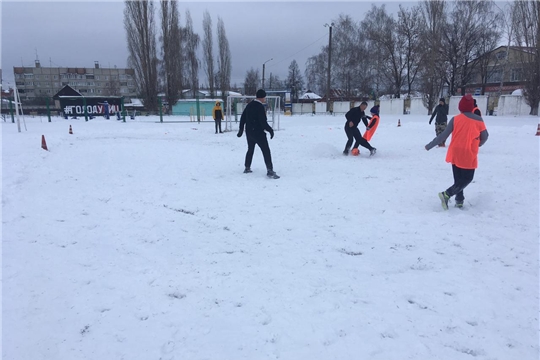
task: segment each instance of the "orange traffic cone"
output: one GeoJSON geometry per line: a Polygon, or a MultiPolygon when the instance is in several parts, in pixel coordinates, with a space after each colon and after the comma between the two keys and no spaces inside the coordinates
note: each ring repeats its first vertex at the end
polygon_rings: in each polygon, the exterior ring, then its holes
{"type": "Polygon", "coordinates": [[[73,134],[72,127],[70,124],[69,130],[69,134],[73,134]]]}
{"type": "Polygon", "coordinates": [[[540,124],[539,122],[537,129],[537,131],[536,136],[540,136],[540,124]]]}
{"type": "Polygon", "coordinates": [[[48,150],[47,146],[44,135],[42,135],[42,146],[41,144],[42,149],[46,150],[47,152],[48,150]]]}
{"type": "Polygon", "coordinates": [[[398,119],[398,123],[397,126],[400,127],[401,126],[400,119],[398,119]]]}

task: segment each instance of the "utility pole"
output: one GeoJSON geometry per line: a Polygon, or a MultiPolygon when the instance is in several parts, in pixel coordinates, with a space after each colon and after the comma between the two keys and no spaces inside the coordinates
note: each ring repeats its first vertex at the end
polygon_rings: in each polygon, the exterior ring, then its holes
{"type": "Polygon", "coordinates": [[[263,63],[262,70],[262,89],[264,89],[265,75],[265,64],[270,61],[274,59],[272,58],[268,60],[263,63]]]}
{"type": "Polygon", "coordinates": [[[326,100],[327,108],[327,113],[330,109],[330,105],[331,85],[331,65],[332,43],[332,28],[334,24],[335,23],[331,23],[330,25],[326,24],[323,26],[328,27],[329,27],[329,39],[328,54],[328,58],[327,79],[327,102],[326,100]]]}

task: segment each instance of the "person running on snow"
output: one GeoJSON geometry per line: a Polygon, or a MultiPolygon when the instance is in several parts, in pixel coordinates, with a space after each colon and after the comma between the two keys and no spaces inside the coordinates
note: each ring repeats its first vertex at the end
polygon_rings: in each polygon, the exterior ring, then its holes
{"type": "Polygon", "coordinates": [[[368,125],[366,125],[366,132],[365,132],[363,137],[368,141],[370,141],[376,130],[379,124],[380,119],[379,116],[379,105],[376,105],[370,109],[370,112],[372,116],[370,121],[368,125]]]}
{"type": "Polygon", "coordinates": [[[223,113],[220,102],[218,102],[220,101],[216,102],[214,107],[212,111],[213,118],[215,122],[215,134],[217,134],[219,128],[219,133],[222,133],[221,122],[223,118],[223,113]]]}
{"type": "Polygon", "coordinates": [[[473,181],[475,169],[478,167],[477,157],[479,149],[487,140],[489,135],[485,125],[481,117],[472,113],[474,106],[474,102],[471,94],[467,94],[460,100],[458,108],[461,114],[454,116],[449,122],[445,130],[428,144],[424,148],[429,150],[446,139],[452,134],[452,139],[449,146],[446,157],[446,162],[452,163],[452,168],[454,180],[454,184],[445,191],[438,193],[443,209],[448,210],[448,203],[451,197],[455,195],[456,207],[463,208],[464,200],[464,195],[463,190],[473,181]]]}
{"type": "Polygon", "coordinates": [[[280,178],[273,169],[271,154],[265,131],[270,134],[270,139],[274,138],[274,132],[267,121],[266,111],[264,105],[266,101],[266,92],[261,89],[256,92],[256,99],[250,102],[245,108],[241,116],[239,130],[237,136],[241,137],[245,129],[248,146],[248,149],[245,158],[245,168],[244,173],[252,173],[251,165],[256,145],[260,146],[267,169],[267,176],[274,179],[280,178]]]}
{"type": "MultiPolygon", "coordinates": [[[[430,126],[435,116],[436,116],[435,124],[435,128],[436,136],[439,136],[445,129],[447,125],[447,117],[449,110],[448,104],[445,104],[445,99],[440,97],[439,104],[435,108],[429,121],[430,126]]],[[[440,147],[445,147],[445,143],[444,141],[437,145],[440,147]]]]}
{"type": "Polygon", "coordinates": [[[372,147],[367,140],[363,138],[358,128],[360,121],[363,121],[366,127],[368,127],[367,119],[372,117],[367,116],[364,111],[367,107],[367,103],[364,100],[358,107],[354,107],[348,111],[345,115],[346,121],[344,128],[346,134],[348,139],[343,154],[348,156],[354,137],[355,143],[353,149],[358,149],[359,144],[360,145],[370,150],[370,157],[376,153],[376,148],[372,147]]]}

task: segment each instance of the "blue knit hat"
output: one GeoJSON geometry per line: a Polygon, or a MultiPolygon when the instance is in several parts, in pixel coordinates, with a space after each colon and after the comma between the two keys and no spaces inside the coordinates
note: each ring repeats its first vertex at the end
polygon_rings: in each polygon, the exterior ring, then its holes
{"type": "Polygon", "coordinates": [[[379,105],[374,105],[376,106],[373,106],[370,110],[371,113],[379,115],[379,105]]]}

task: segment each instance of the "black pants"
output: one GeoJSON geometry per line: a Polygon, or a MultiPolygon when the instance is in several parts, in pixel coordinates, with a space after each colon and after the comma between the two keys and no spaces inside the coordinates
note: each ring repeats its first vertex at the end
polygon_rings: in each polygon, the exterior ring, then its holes
{"type": "Polygon", "coordinates": [[[221,121],[223,120],[220,119],[216,119],[215,122],[215,132],[217,133],[219,128],[219,133],[222,133],[221,125],[221,121]]]}
{"type": "Polygon", "coordinates": [[[455,202],[464,202],[464,197],[463,190],[473,181],[475,169],[463,169],[456,166],[452,164],[452,168],[454,180],[454,184],[446,190],[447,195],[451,197],[455,195],[455,202]]]}
{"type": "Polygon", "coordinates": [[[370,150],[374,149],[373,148],[369,143],[368,141],[363,138],[358,128],[356,127],[349,127],[347,122],[344,129],[348,138],[345,149],[347,151],[350,149],[353,142],[353,137],[355,141],[354,147],[352,148],[358,148],[359,144],[360,145],[370,150]]]}
{"type": "Polygon", "coordinates": [[[250,134],[246,132],[246,136],[248,145],[248,148],[245,159],[245,167],[250,169],[251,165],[253,156],[254,155],[255,145],[258,145],[262,151],[267,170],[273,170],[273,166],[272,162],[270,149],[267,140],[266,133],[260,134],[250,134]]]}

